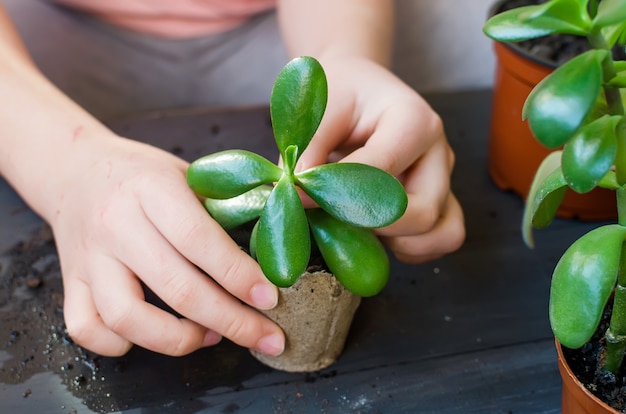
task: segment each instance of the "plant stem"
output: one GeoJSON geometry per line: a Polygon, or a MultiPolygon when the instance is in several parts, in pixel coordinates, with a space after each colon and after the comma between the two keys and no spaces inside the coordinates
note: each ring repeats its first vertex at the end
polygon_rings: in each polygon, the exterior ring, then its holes
{"type": "Polygon", "coordinates": [[[626,350],[626,313],[622,310],[626,309],[626,287],[622,283],[626,273],[623,269],[626,269],[624,255],[622,255],[620,262],[620,268],[618,278],[618,283],[614,291],[614,296],[613,309],[611,316],[610,325],[605,335],[606,343],[606,349],[605,368],[614,373],[618,371],[621,366],[626,350]]]}
{"type": "MultiPolygon", "coordinates": [[[[622,116],[622,120],[618,125],[616,130],[617,150],[615,161],[615,171],[617,180],[620,186],[616,191],[616,197],[618,216],[618,223],[626,227],[626,125],[624,119],[624,106],[622,102],[620,90],[613,87],[606,86],[607,82],[615,76],[616,72],[610,48],[605,39],[600,33],[589,35],[589,41],[592,47],[605,50],[609,53],[602,65],[604,85],[603,87],[609,114],[622,116]]],[[[626,350],[626,247],[623,243],[617,280],[617,285],[614,291],[614,297],[613,308],[609,327],[605,335],[606,343],[606,349],[605,368],[614,373],[618,371],[622,364],[626,350]]]]}
{"type": "MultiPolygon", "coordinates": [[[[616,131],[617,143],[617,152],[615,161],[616,175],[617,180],[620,186],[624,186],[626,183],[626,148],[626,125],[624,121],[624,106],[621,97],[620,89],[606,86],[606,83],[616,75],[616,71],[611,53],[611,49],[606,40],[600,33],[589,35],[588,40],[592,47],[596,49],[605,49],[608,53],[608,57],[604,60],[602,65],[604,85],[603,88],[608,108],[609,114],[622,116],[622,120],[619,124],[616,131]]],[[[625,226],[626,223],[619,223],[625,226]]]]}

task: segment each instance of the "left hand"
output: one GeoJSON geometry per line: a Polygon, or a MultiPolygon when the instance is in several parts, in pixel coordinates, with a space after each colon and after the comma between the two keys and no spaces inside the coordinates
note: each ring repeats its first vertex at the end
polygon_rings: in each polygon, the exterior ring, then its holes
{"type": "Polygon", "coordinates": [[[408,210],[397,222],[376,232],[399,260],[409,263],[420,263],[435,259],[458,249],[464,241],[465,233],[463,213],[459,203],[450,188],[450,177],[453,169],[455,157],[446,137],[441,119],[422,97],[385,68],[367,59],[346,57],[322,62],[327,75],[329,92],[327,109],[319,129],[298,164],[301,170],[330,161],[360,162],[378,167],[398,177],[405,187],[409,198],[408,210]]]}

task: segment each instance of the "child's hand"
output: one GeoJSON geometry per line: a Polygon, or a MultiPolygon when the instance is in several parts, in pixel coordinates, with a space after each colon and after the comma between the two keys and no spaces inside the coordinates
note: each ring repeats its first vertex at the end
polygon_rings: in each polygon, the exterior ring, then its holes
{"type": "Polygon", "coordinates": [[[406,262],[417,263],[434,259],[459,248],[465,237],[463,213],[457,200],[450,190],[450,177],[454,163],[454,155],[447,141],[440,118],[420,96],[386,69],[368,60],[355,58],[345,58],[322,62],[328,76],[329,96],[327,111],[314,139],[300,161],[302,169],[331,160],[360,162],[381,168],[395,175],[403,182],[409,197],[409,203],[406,214],[391,226],[376,230],[383,240],[399,259],[406,262]]]}
{"type": "Polygon", "coordinates": [[[100,354],[112,356],[124,354],[134,344],[168,355],[182,355],[218,342],[222,335],[241,345],[272,354],[281,353],[284,341],[283,334],[277,326],[246,304],[260,308],[272,308],[277,300],[277,290],[266,279],[255,261],[242,251],[207,213],[185,182],[186,163],[166,152],[133,141],[112,138],[107,140],[91,141],[87,156],[94,159],[86,170],[76,170],[73,178],[64,185],[61,202],[51,220],[61,261],[65,294],[65,319],[70,336],[80,345],[100,354]],[[179,318],[145,302],[140,281],[144,283],[166,303],[184,317],[179,318]]]}

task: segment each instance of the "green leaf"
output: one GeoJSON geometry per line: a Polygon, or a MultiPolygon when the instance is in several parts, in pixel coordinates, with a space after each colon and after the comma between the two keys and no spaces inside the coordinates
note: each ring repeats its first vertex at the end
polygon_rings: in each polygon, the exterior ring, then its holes
{"type": "Polygon", "coordinates": [[[579,193],[585,193],[592,190],[605,175],[613,165],[617,151],[617,140],[615,134],[616,128],[622,117],[606,115],[580,128],[564,147],[561,161],[563,174],[570,188],[579,193]]]}
{"type": "Polygon", "coordinates": [[[221,199],[235,197],[263,184],[271,183],[279,180],[282,175],[282,170],[266,159],[252,152],[240,150],[229,150],[212,154],[198,159],[191,163],[187,171],[187,182],[191,189],[199,195],[210,198],[221,199]]]}
{"type": "Polygon", "coordinates": [[[541,143],[550,148],[559,148],[576,132],[592,109],[601,90],[602,82],[602,62],[607,56],[607,52],[603,50],[591,50],[572,59],[557,69],[535,86],[524,104],[522,115],[524,119],[528,119],[530,128],[535,136],[541,143]]]}
{"type": "Polygon", "coordinates": [[[616,190],[620,188],[621,187],[617,180],[617,177],[614,170],[609,170],[605,175],[599,182],[598,185],[599,187],[611,190],[616,190]]]}
{"type": "Polygon", "coordinates": [[[621,72],[626,72],[626,61],[614,61],[614,65],[615,69],[618,73],[621,72]]]}
{"type": "Polygon", "coordinates": [[[270,101],[270,110],[275,139],[281,155],[285,156],[285,151],[289,145],[295,145],[299,148],[298,155],[302,154],[312,138],[320,123],[325,110],[327,99],[327,83],[325,73],[319,62],[311,57],[300,57],[292,60],[282,70],[275,81],[270,101]]]}
{"type": "Polygon", "coordinates": [[[256,251],[257,259],[266,277],[275,285],[281,287],[288,287],[294,284],[306,269],[310,258],[310,234],[306,215],[298,193],[293,183],[286,176],[277,183],[267,201],[259,222],[256,237],[256,251]]]}
{"type": "Polygon", "coordinates": [[[540,5],[523,6],[500,13],[490,18],[482,29],[486,35],[495,40],[505,42],[517,42],[558,33],[585,36],[589,33],[591,23],[585,5],[586,1],[576,0],[554,0],[540,5]]]}
{"type": "Polygon", "coordinates": [[[259,224],[258,220],[254,225],[250,236],[249,247],[250,256],[254,259],[258,261],[257,256],[256,250],[257,242],[256,243],[257,237],[259,224]]]}
{"type": "Polygon", "coordinates": [[[285,150],[283,157],[283,161],[284,169],[285,173],[289,175],[293,175],[295,170],[296,164],[299,157],[299,153],[297,145],[289,145],[285,150]]]}
{"type": "Polygon", "coordinates": [[[602,36],[604,37],[610,48],[617,44],[624,44],[625,40],[624,38],[626,35],[626,22],[622,23],[603,27],[601,31],[602,36]]]}
{"type": "Polygon", "coordinates": [[[204,206],[213,218],[225,229],[232,229],[260,217],[268,197],[272,190],[272,186],[262,185],[236,197],[225,199],[215,199],[207,198],[204,202],[204,206]]]}
{"type": "Polygon", "coordinates": [[[625,22],[626,20],[626,2],[623,0],[602,0],[599,4],[598,13],[593,20],[593,27],[603,27],[625,22]]]}
{"type": "Polygon", "coordinates": [[[621,73],[612,78],[607,84],[612,87],[619,88],[626,88],[626,73],[621,73]]]}
{"type": "Polygon", "coordinates": [[[340,220],[362,227],[382,227],[391,224],[403,215],[408,203],[407,195],[402,185],[394,176],[380,169],[367,165],[355,163],[336,163],[317,166],[305,171],[296,174],[296,183],[315,201],[327,212],[340,220]]]}
{"type": "Polygon", "coordinates": [[[310,209],[307,213],[313,236],[329,269],[346,289],[357,295],[364,297],[374,296],[382,290],[388,281],[390,272],[389,260],[386,251],[377,237],[368,229],[344,223],[332,217],[320,209],[310,209]]]}
{"type": "Polygon", "coordinates": [[[525,244],[530,247],[534,247],[534,241],[532,235],[532,231],[533,227],[539,229],[544,228],[552,222],[567,190],[567,184],[562,174],[560,166],[561,151],[554,151],[547,156],[542,162],[537,170],[527,197],[522,224],[522,234],[525,244]]]}
{"type": "Polygon", "coordinates": [[[554,334],[563,345],[569,348],[578,348],[587,342],[596,330],[607,302],[616,283],[623,243],[626,236],[626,228],[616,224],[612,224],[597,228],[584,235],[570,246],[559,261],[554,271],[550,294],[550,304],[549,308],[550,320],[554,334]]]}

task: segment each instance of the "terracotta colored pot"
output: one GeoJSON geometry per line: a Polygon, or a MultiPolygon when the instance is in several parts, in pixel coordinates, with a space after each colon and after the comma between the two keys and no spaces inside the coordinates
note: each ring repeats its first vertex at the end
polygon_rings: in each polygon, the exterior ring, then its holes
{"type": "MultiPolygon", "coordinates": [[[[554,70],[553,66],[532,57],[516,46],[497,42],[493,42],[496,59],[496,66],[494,83],[488,159],[489,174],[500,189],[514,191],[525,199],[529,190],[536,170],[543,159],[550,151],[537,141],[532,134],[526,122],[522,122],[522,109],[527,96],[535,85],[554,70]]],[[[616,201],[614,192],[599,188],[582,195],[569,190],[565,197],[557,215],[566,218],[577,218],[585,220],[605,220],[617,218],[616,201]]]]}
{"type": "Polygon", "coordinates": [[[572,372],[563,355],[561,346],[559,342],[555,341],[558,359],[558,365],[562,380],[562,402],[561,409],[563,414],[618,414],[619,412],[606,404],[587,390],[572,372]]]}

